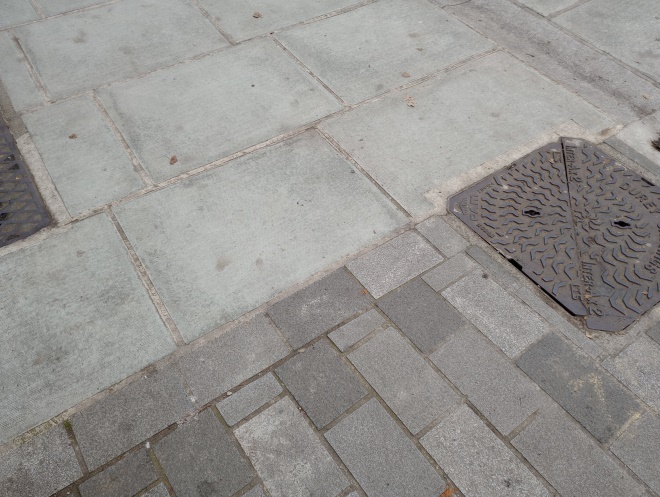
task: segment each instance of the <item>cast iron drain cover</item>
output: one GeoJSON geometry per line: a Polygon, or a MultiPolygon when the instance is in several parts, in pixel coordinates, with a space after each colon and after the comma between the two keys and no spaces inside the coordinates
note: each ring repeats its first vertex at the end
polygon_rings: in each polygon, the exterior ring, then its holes
{"type": "Polygon", "coordinates": [[[32,178],[23,162],[12,135],[0,118],[0,247],[4,246],[33,234],[50,223],[50,218],[34,185],[32,178]]]}
{"type": "Polygon", "coordinates": [[[563,138],[560,142],[548,144],[451,198],[450,210],[575,316],[586,316],[586,326],[594,330],[621,331],[660,301],[660,188],[619,164],[596,147],[582,140],[563,138]]]}

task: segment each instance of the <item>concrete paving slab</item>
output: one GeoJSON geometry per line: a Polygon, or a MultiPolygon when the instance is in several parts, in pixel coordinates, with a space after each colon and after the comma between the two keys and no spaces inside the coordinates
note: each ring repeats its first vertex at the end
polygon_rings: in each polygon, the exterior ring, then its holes
{"type": "Polygon", "coordinates": [[[141,79],[119,84],[99,92],[101,99],[133,150],[154,179],[160,181],[209,163],[298,128],[341,109],[339,102],[277,45],[270,39],[259,39],[195,61],[152,74],[141,79]],[[172,165],[172,156],[178,161],[172,165]]]}
{"type": "MultiPolygon", "coordinates": [[[[651,145],[651,142],[660,138],[660,112],[655,113],[640,120],[630,124],[615,136],[615,139],[623,143],[637,154],[641,155],[656,165],[656,173],[660,168],[660,152],[651,145]]],[[[620,151],[625,154],[629,151],[625,149],[620,151]]],[[[614,144],[614,148],[619,148],[614,144]]],[[[635,160],[634,155],[631,159],[635,160]]]]}
{"type": "Polygon", "coordinates": [[[26,109],[38,106],[44,103],[43,97],[37,87],[28,70],[24,55],[20,51],[12,39],[10,33],[3,31],[0,35],[0,79],[8,95],[14,110],[20,112],[26,109]]]}
{"type": "Polygon", "coordinates": [[[347,13],[279,33],[275,36],[322,80],[339,95],[351,104],[407,83],[407,77],[416,79],[477,54],[495,48],[492,43],[425,0],[410,0],[403,2],[396,0],[383,0],[347,13]]]}
{"type": "Polygon", "coordinates": [[[406,222],[406,218],[366,179],[341,157],[315,132],[309,132],[285,142],[249,155],[216,169],[119,206],[115,211],[120,222],[151,275],[154,283],[185,340],[190,341],[264,303],[281,291],[323,269],[334,262],[383,236],[406,222]]]}
{"type": "Polygon", "coordinates": [[[272,373],[269,373],[247,385],[223,400],[216,405],[221,414],[227,423],[232,426],[277,396],[283,391],[282,387],[272,373]]]}
{"type": "Polygon", "coordinates": [[[22,0],[3,0],[3,14],[1,19],[0,17],[0,29],[2,29],[15,25],[39,19],[40,18],[31,4],[32,3],[22,0]]]}
{"type": "Polygon", "coordinates": [[[55,0],[57,1],[49,0],[34,0],[44,14],[48,16],[64,13],[83,8],[103,3],[108,0],[55,0]]]}
{"type": "Polygon", "coordinates": [[[199,4],[211,15],[221,28],[225,32],[235,41],[243,41],[256,36],[270,33],[285,27],[357,4],[364,0],[325,0],[321,2],[311,2],[307,0],[289,0],[285,2],[274,0],[199,0],[199,4]]]}
{"type": "Polygon", "coordinates": [[[173,342],[135,271],[126,250],[110,220],[104,215],[98,215],[75,224],[67,231],[42,241],[39,245],[26,248],[0,258],[0,277],[3,287],[0,303],[2,310],[0,360],[4,372],[0,377],[0,391],[6,392],[0,397],[0,442],[17,435],[37,424],[45,421],[157,360],[175,349],[173,342]]]}
{"type": "Polygon", "coordinates": [[[467,248],[469,244],[465,239],[446,223],[442,217],[438,216],[434,216],[417,225],[416,229],[443,253],[446,257],[452,257],[467,248]]]}
{"type": "Polygon", "coordinates": [[[553,21],[572,31],[582,38],[592,43],[598,48],[611,54],[631,66],[645,73],[656,80],[660,80],[660,42],[658,38],[660,32],[657,21],[658,10],[656,0],[632,0],[625,2],[614,0],[591,0],[556,17],[553,21]]]}
{"type": "Polygon", "coordinates": [[[53,494],[83,475],[65,429],[61,424],[27,442],[0,457],[0,494],[4,497],[23,497],[27,495],[34,496],[41,495],[45,496],[53,494]]]}
{"type": "Polygon", "coordinates": [[[145,449],[141,449],[137,452],[126,457],[80,485],[79,490],[82,497],[117,497],[129,495],[133,496],[159,478],[154,466],[145,449]]]}
{"type": "Polygon", "coordinates": [[[321,127],[335,138],[373,178],[409,212],[415,216],[423,216],[435,208],[424,194],[451,178],[460,175],[566,121],[572,119],[587,129],[598,131],[613,126],[614,122],[590,105],[507,54],[497,53],[469,63],[413,88],[396,92],[323,123],[321,127]]]}
{"type": "Polygon", "coordinates": [[[459,254],[442,263],[441,265],[425,274],[422,279],[436,291],[441,291],[450,284],[458,280],[478,267],[475,262],[464,254],[459,254]]]}
{"type": "Polygon", "coordinates": [[[55,104],[22,116],[47,169],[70,214],[76,216],[88,210],[124,197],[145,186],[126,152],[122,147],[105,121],[95,104],[87,96],[83,96],[55,104]]]}
{"type": "Polygon", "coordinates": [[[385,320],[382,316],[376,309],[372,309],[351,321],[328,335],[335,345],[343,352],[352,346],[377,328],[384,324],[385,320]]]}
{"type": "Polygon", "coordinates": [[[369,497],[437,497],[446,487],[445,483],[419,451],[374,398],[325,433],[325,437],[369,497]]]}
{"type": "Polygon", "coordinates": [[[349,484],[337,465],[330,456],[304,418],[289,398],[284,398],[237,429],[234,433],[259,474],[272,497],[306,497],[312,495],[320,497],[334,497],[349,484]]]}
{"type": "Polygon", "coordinates": [[[496,496],[501,497],[550,497],[549,493],[538,480],[506,446],[478,417],[468,406],[464,405],[444,419],[420,440],[423,446],[442,468],[466,497],[496,496]]]}
{"type": "Polygon", "coordinates": [[[579,0],[521,0],[520,3],[545,16],[549,15],[570,7],[576,4],[579,0]]]}
{"type": "Polygon", "coordinates": [[[179,0],[123,0],[116,3],[98,8],[27,25],[16,29],[15,33],[51,96],[57,98],[68,96],[97,87],[102,84],[137,76],[229,44],[192,4],[179,0]]]}

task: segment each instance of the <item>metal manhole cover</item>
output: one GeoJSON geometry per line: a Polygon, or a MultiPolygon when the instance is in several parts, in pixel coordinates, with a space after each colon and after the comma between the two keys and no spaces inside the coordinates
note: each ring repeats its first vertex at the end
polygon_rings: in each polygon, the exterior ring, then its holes
{"type": "Polygon", "coordinates": [[[660,301],[660,188],[619,164],[596,147],[582,140],[564,138],[559,142],[550,144],[533,152],[450,199],[450,210],[562,305],[573,314],[586,317],[586,326],[594,330],[621,331],[660,301]]]}
{"type": "Polygon", "coordinates": [[[0,247],[4,246],[30,235],[50,224],[50,218],[36,189],[31,176],[22,159],[12,135],[0,118],[0,247]]]}

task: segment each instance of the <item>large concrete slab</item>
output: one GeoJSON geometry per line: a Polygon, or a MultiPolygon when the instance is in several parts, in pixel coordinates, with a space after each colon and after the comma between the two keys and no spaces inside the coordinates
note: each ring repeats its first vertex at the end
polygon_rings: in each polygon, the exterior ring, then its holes
{"type": "Polygon", "coordinates": [[[0,79],[4,87],[15,110],[19,112],[29,108],[35,107],[43,103],[43,98],[29,72],[24,56],[20,51],[7,31],[0,34],[0,79]]]}
{"type": "Polygon", "coordinates": [[[96,106],[87,96],[83,96],[52,105],[23,116],[24,120],[47,169],[70,214],[75,216],[85,211],[123,197],[145,186],[126,152],[121,146],[96,106]],[[75,138],[70,138],[75,133],[75,138]]]}
{"type": "Polygon", "coordinates": [[[227,45],[228,43],[191,3],[180,0],[124,0],[110,5],[66,16],[62,16],[18,28],[15,32],[32,63],[35,67],[51,96],[58,98],[78,93],[106,83],[136,76],[227,45]]]}
{"type": "Polygon", "coordinates": [[[325,0],[321,2],[305,0],[288,0],[284,2],[277,0],[199,0],[198,3],[210,14],[225,33],[236,41],[242,41],[255,36],[266,34],[285,27],[360,3],[363,0],[325,0]]]}
{"type": "Polygon", "coordinates": [[[14,25],[40,19],[30,2],[26,2],[25,0],[4,0],[2,6],[2,16],[0,19],[0,30],[14,25]]]}
{"type": "Polygon", "coordinates": [[[405,223],[406,219],[375,187],[342,158],[317,133],[309,132],[295,138],[244,157],[222,167],[119,206],[116,213],[129,238],[150,272],[154,283],[185,339],[190,341],[267,301],[280,291],[300,281],[405,223]]]}
{"type": "Polygon", "coordinates": [[[123,133],[128,143],[154,179],[160,181],[219,159],[287,132],[339,110],[341,105],[271,39],[259,39],[217,54],[103,90],[99,94],[108,111],[123,133]],[[171,164],[171,156],[176,156],[178,162],[171,164]]]}
{"type": "Polygon", "coordinates": [[[49,0],[33,0],[35,4],[37,4],[41,10],[46,16],[50,16],[67,12],[91,6],[105,2],[107,0],[55,0],[57,1],[49,0]]]}
{"type": "Polygon", "coordinates": [[[99,215],[75,224],[66,232],[52,237],[35,246],[0,257],[0,277],[3,289],[0,295],[0,307],[3,317],[0,321],[0,361],[3,373],[0,378],[0,441],[4,441],[50,418],[103,389],[110,386],[174,350],[175,346],[132,265],[127,252],[110,220],[104,215],[99,215]]]}
{"type": "Polygon", "coordinates": [[[582,38],[592,43],[598,48],[611,54],[636,69],[640,70],[656,80],[660,80],[660,48],[658,22],[658,7],[657,0],[630,0],[623,2],[616,0],[591,0],[556,17],[554,21],[575,33],[582,38]]]}
{"type": "Polygon", "coordinates": [[[354,103],[406,83],[408,78],[419,78],[476,54],[495,48],[492,43],[427,1],[423,0],[384,0],[322,21],[301,26],[278,34],[277,38],[319,77],[348,102],[354,103]]]}
{"type": "Polygon", "coordinates": [[[398,91],[322,124],[322,128],[335,138],[402,206],[415,216],[427,214],[434,207],[424,194],[451,178],[464,173],[570,119],[593,131],[600,131],[615,124],[608,117],[573,94],[552,82],[507,54],[497,53],[469,63],[414,88],[398,91]]]}

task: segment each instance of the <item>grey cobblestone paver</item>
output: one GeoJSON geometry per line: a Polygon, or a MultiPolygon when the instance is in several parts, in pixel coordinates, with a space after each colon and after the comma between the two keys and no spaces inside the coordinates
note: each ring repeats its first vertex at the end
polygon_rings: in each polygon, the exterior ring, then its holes
{"type": "Polygon", "coordinates": [[[435,349],[440,342],[463,327],[467,322],[460,313],[421,279],[415,279],[400,287],[379,300],[377,304],[423,353],[428,353],[435,349]]]}
{"type": "Polygon", "coordinates": [[[275,371],[317,428],[321,429],[336,418],[367,394],[367,391],[354,374],[342,361],[338,355],[327,342],[321,341],[286,362],[275,371]]]}
{"type": "Polygon", "coordinates": [[[645,493],[640,486],[603,451],[594,440],[580,430],[577,424],[564,412],[556,406],[541,415],[512,440],[513,444],[554,488],[563,496],[596,497],[643,497],[645,493]]]}
{"type": "Polygon", "coordinates": [[[177,495],[185,496],[204,495],[222,497],[229,497],[249,483],[255,473],[231,440],[231,435],[227,433],[213,413],[208,408],[191,420],[178,426],[176,430],[154,445],[154,451],[177,495]]]}
{"type": "Polygon", "coordinates": [[[235,434],[259,474],[272,497],[306,497],[312,495],[320,497],[334,497],[342,490],[348,486],[348,482],[306,421],[290,399],[284,398],[235,430],[235,434]]]}
{"type": "Polygon", "coordinates": [[[467,248],[469,244],[465,239],[450,226],[445,221],[442,217],[434,216],[417,225],[416,229],[442,252],[446,256],[450,258],[467,248]]]}
{"type": "Polygon", "coordinates": [[[325,436],[328,441],[369,497],[437,497],[446,488],[446,484],[419,451],[375,399],[372,399],[328,431],[325,436]]]}
{"type": "Polygon", "coordinates": [[[454,336],[435,353],[430,358],[455,386],[460,389],[477,408],[503,435],[507,435],[543,404],[547,398],[533,382],[503,356],[476,331],[466,330],[454,336]]]}
{"type": "Polygon", "coordinates": [[[243,497],[266,497],[266,495],[263,490],[261,486],[257,486],[252,489],[243,495],[243,497]]]}
{"type": "Polygon", "coordinates": [[[280,394],[283,390],[281,385],[270,372],[262,377],[252,382],[218,403],[217,407],[227,423],[232,426],[280,394]]]}
{"type": "Polygon", "coordinates": [[[471,410],[468,406],[464,405],[444,419],[421,439],[421,443],[463,493],[467,497],[495,496],[502,497],[550,497],[549,493],[534,475],[522,463],[471,410]]]}
{"type": "Polygon", "coordinates": [[[461,253],[454,256],[450,259],[444,262],[439,266],[433,269],[422,276],[423,280],[436,291],[440,291],[450,284],[456,281],[478,267],[472,259],[461,253]]]}
{"type": "Polygon", "coordinates": [[[328,335],[335,345],[343,352],[345,351],[380,326],[386,321],[376,309],[372,309],[339,328],[328,335]]]}
{"type": "Polygon", "coordinates": [[[139,451],[126,457],[78,486],[82,497],[113,497],[132,496],[158,479],[155,468],[145,449],[140,449],[139,451]]]}
{"type": "Polygon", "coordinates": [[[277,303],[270,308],[268,313],[294,349],[305,344],[351,316],[370,307],[369,299],[364,295],[361,287],[344,268],[340,268],[329,275],[277,303]]]}
{"type": "Polygon", "coordinates": [[[117,456],[175,422],[193,410],[193,406],[187,395],[180,377],[171,366],[163,370],[141,378],[95,403],[71,418],[71,423],[82,453],[89,468],[93,469],[117,456]]]}
{"type": "Polygon", "coordinates": [[[517,365],[601,442],[607,442],[627,423],[641,412],[642,407],[635,397],[594,361],[585,355],[578,352],[561,338],[554,334],[548,334],[524,353],[517,361],[517,365]]]}
{"type": "Polygon", "coordinates": [[[436,418],[450,409],[459,402],[459,397],[447,384],[394,329],[389,328],[350,354],[349,358],[358,370],[392,409],[411,432],[416,434],[436,418]]]}
{"type": "Polygon", "coordinates": [[[489,276],[494,278],[499,285],[511,292],[520,287],[521,283],[506,270],[502,267],[504,262],[503,258],[496,254],[491,255],[485,252],[481,247],[475,246],[471,246],[465,251],[469,256],[479,263],[479,264],[489,276]]]}

